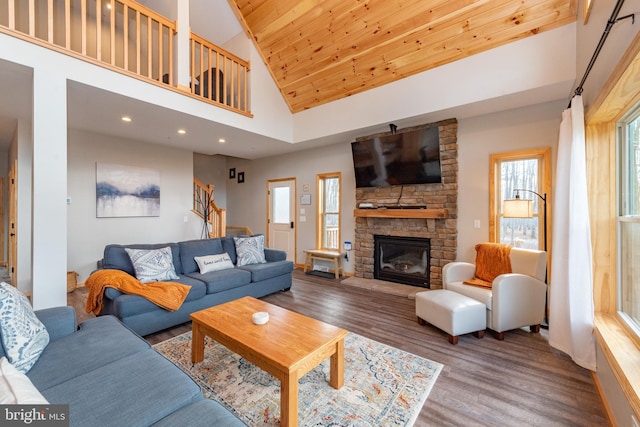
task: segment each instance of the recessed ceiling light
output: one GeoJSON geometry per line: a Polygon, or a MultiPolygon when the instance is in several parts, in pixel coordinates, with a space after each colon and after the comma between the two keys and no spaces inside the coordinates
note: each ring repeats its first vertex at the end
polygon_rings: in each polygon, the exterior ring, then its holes
{"type": "Polygon", "coordinates": [[[177,133],[183,135],[187,133],[185,129],[180,129],[176,132],[179,132],[177,133]]]}
{"type": "Polygon", "coordinates": [[[222,138],[219,138],[218,142],[223,144],[226,143],[226,139],[222,138]]]}
{"type": "Polygon", "coordinates": [[[120,119],[125,122],[130,122],[132,121],[131,117],[127,116],[124,116],[120,119]]]}

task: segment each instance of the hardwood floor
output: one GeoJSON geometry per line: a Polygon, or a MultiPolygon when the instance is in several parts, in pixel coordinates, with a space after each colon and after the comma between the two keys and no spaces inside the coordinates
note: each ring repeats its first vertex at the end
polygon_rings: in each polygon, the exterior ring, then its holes
{"type": "MultiPolygon", "coordinates": [[[[568,356],[550,347],[545,331],[534,335],[525,329],[507,332],[504,341],[499,341],[487,334],[480,340],[470,334],[461,336],[458,345],[449,344],[446,334],[431,326],[420,326],[415,318],[415,300],[342,285],[337,280],[305,275],[301,270],[295,270],[292,290],[264,297],[265,301],[332,324],[445,365],[414,426],[606,426],[610,425],[589,371],[574,364],[568,356]]],[[[80,288],[69,295],[69,304],[75,307],[80,321],[93,316],[84,312],[86,289],[80,288]]],[[[189,323],[144,337],[153,344],[191,330],[189,323]]]]}

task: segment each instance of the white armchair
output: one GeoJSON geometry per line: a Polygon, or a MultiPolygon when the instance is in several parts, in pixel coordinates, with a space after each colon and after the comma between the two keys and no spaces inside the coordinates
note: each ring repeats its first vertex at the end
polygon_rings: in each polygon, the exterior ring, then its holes
{"type": "Polygon", "coordinates": [[[498,340],[504,339],[504,331],[529,326],[532,332],[539,332],[540,324],[544,321],[545,315],[547,288],[545,281],[547,256],[545,251],[512,248],[509,254],[511,265],[512,273],[499,275],[493,280],[491,289],[462,283],[473,278],[475,273],[475,264],[463,262],[451,262],[443,267],[443,288],[472,298],[485,304],[487,308],[487,326],[498,340]]]}

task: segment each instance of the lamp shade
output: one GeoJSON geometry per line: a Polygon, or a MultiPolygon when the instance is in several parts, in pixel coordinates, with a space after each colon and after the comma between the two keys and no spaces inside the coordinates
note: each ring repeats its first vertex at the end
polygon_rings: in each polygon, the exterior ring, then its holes
{"type": "Polygon", "coordinates": [[[504,200],[503,205],[503,217],[508,218],[533,218],[533,210],[532,201],[530,200],[515,198],[517,199],[504,200]]]}

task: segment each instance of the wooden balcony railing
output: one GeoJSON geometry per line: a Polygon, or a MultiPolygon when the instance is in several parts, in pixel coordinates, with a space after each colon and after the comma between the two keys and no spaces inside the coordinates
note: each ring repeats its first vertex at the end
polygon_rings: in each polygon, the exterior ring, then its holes
{"type": "Polygon", "coordinates": [[[173,68],[173,39],[176,29],[175,23],[134,1],[127,0],[0,0],[0,26],[17,33],[69,52],[74,52],[84,59],[89,59],[154,80],[171,84],[173,80],[172,72],[173,68]]]}
{"type": "Polygon", "coordinates": [[[209,229],[208,236],[212,238],[215,237],[224,237],[226,233],[226,209],[218,207],[214,201],[214,187],[211,185],[205,185],[195,177],[193,180],[193,212],[202,218],[206,222],[209,229]]]}
{"type": "Polygon", "coordinates": [[[248,91],[248,80],[249,62],[241,59],[192,32],[190,40],[191,52],[191,62],[190,66],[191,72],[190,81],[196,83],[191,85],[191,92],[228,109],[242,113],[249,114],[248,91]]]}
{"type": "MultiPolygon", "coordinates": [[[[173,72],[174,66],[174,37],[176,33],[176,23],[132,0],[0,0],[0,31],[37,43],[87,61],[176,87],[177,79],[173,72]]],[[[205,101],[235,112],[250,116],[248,93],[248,80],[249,62],[239,58],[194,33],[190,33],[190,92],[205,101]]]]}

